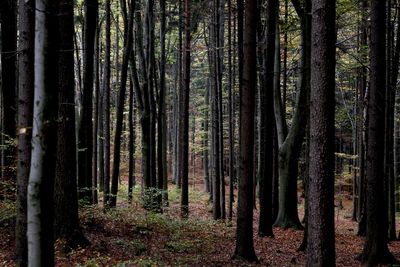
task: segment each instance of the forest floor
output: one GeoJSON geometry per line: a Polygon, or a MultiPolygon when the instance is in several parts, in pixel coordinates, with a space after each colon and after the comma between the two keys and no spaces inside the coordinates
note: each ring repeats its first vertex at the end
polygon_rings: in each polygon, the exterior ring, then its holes
{"type": "MultiPolygon", "coordinates": [[[[170,185],[169,196],[170,205],[165,209],[163,214],[155,214],[142,209],[139,200],[139,189],[135,190],[133,202],[129,204],[127,200],[127,187],[123,183],[119,195],[118,208],[103,213],[102,205],[82,208],[80,216],[82,229],[91,245],[67,251],[60,242],[56,241],[56,266],[207,266],[305,266],[305,253],[297,251],[303,236],[303,231],[287,229],[274,228],[275,238],[261,238],[257,236],[258,210],[254,213],[254,232],[255,250],[261,265],[251,264],[231,259],[235,246],[235,218],[233,222],[223,221],[213,221],[210,202],[208,194],[202,192],[202,185],[197,185],[196,190],[190,189],[190,212],[189,219],[183,220],[179,218],[180,206],[179,190],[170,185]]],[[[340,196],[344,205],[343,209],[336,208],[336,250],[337,266],[360,266],[359,262],[354,259],[362,250],[364,239],[356,236],[357,224],[351,220],[351,201],[337,193],[336,197],[340,196]]],[[[10,202],[0,202],[0,266],[14,266],[13,256],[14,250],[14,232],[15,222],[14,205],[10,202]]],[[[390,249],[396,258],[400,260],[400,241],[396,241],[389,244],[390,249]]],[[[302,213],[302,204],[300,204],[300,213],[302,213]]]]}

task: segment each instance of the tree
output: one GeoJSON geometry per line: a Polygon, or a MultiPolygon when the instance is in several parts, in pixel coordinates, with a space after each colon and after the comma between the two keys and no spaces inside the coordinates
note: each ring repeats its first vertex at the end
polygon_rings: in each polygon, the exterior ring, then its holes
{"type": "Polygon", "coordinates": [[[305,133],[307,118],[309,111],[310,70],[310,51],[311,47],[310,43],[311,35],[311,17],[310,13],[311,7],[311,1],[307,0],[303,2],[296,0],[291,1],[300,19],[301,27],[301,43],[302,51],[300,67],[300,76],[298,82],[299,86],[299,90],[296,97],[295,110],[290,128],[288,131],[286,121],[279,87],[275,87],[274,99],[275,115],[279,144],[279,211],[274,225],[285,228],[289,227],[298,228],[303,228],[298,217],[297,204],[297,190],[298,162],[305,133]]]}
{"type": "Polygon", "coordinates": [[[240,123],[240,137],[241,141],[240,148],[240,163],[237,216],[236,245],[234,257],[244,259],[248,261],[258,261],[254,251],[253,236],[253,183],[254,129],[255,100],[256,78],[256,47],[257,13],[257,4],[255,0],[247,0],[245,6],[245,13],[243,53],[243,78],[240,82],[242,83],[240,94],[240,106],[241,110],[240,123]]]}
{"type": "Polygon", "coordinates": [[[18,147],[17,170],[17,199],[16,236],[16,246],[15,251],[17,264],[22,267],[27,266],[27,238],[26,234],[27,228],[27,190],[29,175],[31,152],[31,131],[33,115],[34,79],[34,53],[33,49],[34,45],[35,27],[35,1],[31,1],[19,0],[19,29],[20,35],[18,48],[20,52],[19,56],[18,81],[19,90],[18,91],[18,100],[19,104],[18,111],[18,147]]]}
{"type": "Polygon", "coordinates": [[[273,152],[274,120],[273,97],[274,87],[275,45],[276,41],[275,41],[277,25],[276,24],[278,8],[278,1],[270,0],[267,6],[267,18],[265,40],[265,50],[263,51],[264,77],[264,83],[260,91],[260,129],[260,168],[259,173],[260,203],[259,236],[273,236],[272,225],[272,190],[273,168],[273,152]]]}
{"type": "Polygon", "coordinates": [[[16,127],[16,118],[15,114],[17,109],[16,104],[16,78],[17,32],[17,1],[13,0],[6,0],[0,3],[1,35],[1,60],[2,64],[1,71],[2,105],[4,114],[2,118],[3,124],[1,139],[4,140],[5,146],[3,150],[4,164],[4,168],[1,173],[1,177],[10,180],[15,178],[15,170],[13,167],[15,163],[16,155],[15,147],[16,127]]]}
{"type": "Polygon", "coordinates": [[[58,35],[60,30],[58,26],[58,1],[52,0],[36,0],[35,37],[35,54],[34,58],[35,66],[35,74],[34,83],[35,87],[34,98],[33,124],[32,141],[32,151],[27,200],[27,216],[28,222],[27,227],[28,249],[28,266],[54,266],[54,260],[53,211],[54,207],[53,192],[56,161],[57,129],[58,90],[58,59],[59,45],[58,35]]]}
{"type": "Polygon", "coordinates": [[[106,22],[105,27],[105,60],[104,65],[103,84],[103,88],[102,92],[103,96],[104,112],[104,123],[103,127],[104,131],[104,187],[103,201],[105,208],[108,204],[110,191],[110,142],[111,138],[110,129],[110,84],[111,62],[111,17],[110,0],[106,0],[105,5],[105,18],[106,22]]]}
{"type": "Polygon", "coordinates": [[[182,105],[182,109],[180,109],[182,133],[182,141],[184,141],[180,144],[182,147],[182,160],[183,158],[182,166],[181,179],[182,183],[181,200],[181,216],[187,219],[189,211],[188,190],[188,165],[189,143],[189,101],[190,79],[190,67],[191,59],[190,55],[191,47],[191,33],[190,35],[191,27],[191,0],[184,0],[184,15],[185,19],[184,23],[185,43],[185,49],[183,55],[183,85],[181,88],[182,105]]]}
{"type": "Polygon", "coordinates": [[[59,94],[57,141],[57,150],[54,203],[54,209],[55,213],[54,220],[56,238],[60,238],[66,242],[66,246],[74,248],[80,245],[89,244],[81,231],[79,223],[78,206],[76,167],[76,148],[74,91],[75,93],[74,64],[74,46],[73,41],[74,23],[73,0],[61,0],[59,8],[59,26],[62,30],[59,37],[60,45],[58,82],[59,94]]]}
{"type": "Polygon", "coordinates": [[[136,137],[136,128],[135,130],[136,122],[136,118],[135,99],[132,79],[130,80],[129,95],[130,95],[129,102],[129,113],[128,117],[129,119],[128,123],[129,131],[129,163],[128,186],[128,198],[130,202],[132,199],[132,193],[133,189],[136,184],[136,177],[135,172],[136,168],[135,165],[136,137]]]}
{"type": "Polygon", "coordinates": [[[221,218],[221,176],[221,147],[220,143],[221,139],[220,137],[221,133],[220,128],[219,92],[222,85],[222,80],[219,79],[219,61],[222,59],[217,55],[218,39],[218,14],[217,1],[213,1],[213,11],[214,9],[212,20],[213,22],[210,28],[209,49],[208,47],[211,82],[211,115],[212,119],[211,140],[211,149],[212,153],[211,157],[212,191],[211,189],[213,204],[213,218],[216,220],[221,218]]]}
{"type": "Polygon", "coordinates": [[[167,141],[166,134],[167,130],[166,115],[166,102],[165,98],[166,90],[166,75],[165,70],[166,66],[166,46],[165,42],[166,36],[166,5],[165,0],[161,0],[160,3],[161,18],[160,25],[160,66],[159,70],[160,74],[160,78],[158,108],[159,108],[157,120],[158,125],[157,130],[158,142],[157,147],[158,173],[157,188],[163,191],[162,195],[164,204],[168,203],[168,196],[167,191],[168,187],[167,166],[167,141]]]}
{"type": "Polygon", "coordinates": [[[92,116],[92,110],[94,63],[94,51],[95,35],[97,26],[98,0],[85,0],[85,14],[86,12],[84,31],[84,75],[82,99],[81,100],[82,106],[78,134],[78,176],[79,198],[84,200],[89,204],[93,203],[92,184],[92,153],[93,149],[92,134],[93,127],[92,116]]]}
{"type": "Polygon", "coordinates": [[[336,39],[335,20],[336,16],[335,7],[335,1],[325,0],[313,0],[312,4],[311,71],[310,143],[310,148],[308,210],[307,266],[335,266],[335,240],[334,217],[334,157],[335,135],[335,47],[336,39]]]}
{"type": "Polygon", "coordinates": [[[127,27],[125,27],[125,34],[126,39],[125,43],[121,73],[121,81],[119,94],[118,99],[115,133],[114,144],[114,156],[112,174],[111,186],[110,207],[116,207],[116,202],[118,190],[118,182],[120,167],[120,156],[121,140],[123,121],[124,102],[125,102],[126,89],[128,70],[128,66],[130,58],[133,42],[133,25],[135,5],[132,2],[130,5],[129,18],[128,22],[127,27]]]}
{"type": "Polygon", "coordinates": [[[384,180],[382,179],[384,172],[384,143],[385,129],[384,125],[385,119],[385,82],[386,69],[385,54],[386,38],[384,29],[386,29],[386,14],[385,5],[386,1],[371,0],[371,23],[370,46],[370,95],[368,103],[369,116],[368,129],[367,127],[368,134],[366,171],[366,199],[367,209],[366,224],[366,238],[363,251],[359,258],[365,264],[369,266],[391,263],[395,260],[393,256],[390,252],[387,245],[387,227],[388,225],[386,204],[384,202],[384,180]]]}
{"type": "Polygon", "coordinates": [[[228,62],[228,81],[229,79],[228,88],[228,103],[229,125],[228,133],[229,141],[229,190],[228,213],[228,219],[232,220],[234,193],[235,165],[234,150],[235,147],[234,142],[234,104],[235,106],[234,97],[234,86],[233,69],[232,62],[233,64],[232,55],[232,1],[228,0],[228,62]]]}

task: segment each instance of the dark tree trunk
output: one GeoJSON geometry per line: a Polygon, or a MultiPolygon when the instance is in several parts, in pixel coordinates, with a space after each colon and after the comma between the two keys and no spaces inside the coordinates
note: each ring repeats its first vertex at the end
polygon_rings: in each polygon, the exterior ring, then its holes
{"type": "Polygon", "coordinates": [[[100,31],[101,26],[100,25],[96,28],[95,43],[95,62],[94,67],[95,65],[94,72],[94,96],[93,101],[94,99],[93,108],[94,109],[93,116],[93,140],[92,138],[93,146],[93,157],[92,182],[93,186],[92,187],[93,203],[98,205],[98,143],[99,121],[99,107],[100,85],[100,52],[101,54],[100,47],[100,31]]]}
{"type": "MultiPolygon", "coordinates": [[[[305,133],[306,123],[309,110],[309,101],[308,97],[310,88],[310,53],[311,47],[310,43],[311,35],[311,16],[310,14],[311,4],[310,0],[305,1],[303,5],[298,0],[291,0],[301,21],[301,38],[302,46],[301,71],[299,81],[299,91],[297,95],[295,111],[291,126],[289,131],[286,136],[286,123],[281,109],[275,108],[279,142],[280,143],[279,160],[279,211],[274,225],[286,228],[291,227],[301,229],[303,228],[298,217],[297,202],[298,161],[300,154],[305,133]]],[[[275,107],[279,107],[276,100],[281,94],[275,93],[275,107]]]]}
{"type": "Polygon", "coordinates": [[[335,1],[327,0],[315,0],[312,2],[311,73],[310,142],[310,151],[308,209],[309,213],[308,220],[307,266],[335,266],[335,239],[334,216],[334,178],[335,124],[335,46],[336,41],[335,18],[336,18],[335,1]]]}
{"type": "Polygon", "coordinates": [[[34,79],[34,52],[35,14],[35,0],[28,1],[19,0],[19,32],[20,36],[19,41],[19,64],[18,83],[19,87],[18,96],[18,149],[17,172],[17,178],[16,229],[16,243],[15,248],[16,260],[16,264],[21,267],[27,266],[27,239],[26,235],[27,227],[27,190],[29,175],[31,152],[31,141],[33,109],[34,79]]]}
{"type": "MultiPolygon", "coordinates": [[[[278,214],[279,208],[279,159],[278,161],[279,153],[279,145],[277,129],[276,124],[275,114],[273,114],[273,123],[272,121],[273,129],[273,155],[272,162],[273,160],[272,166],[273,170],[272,175],[271,193],[272,204],[271,202],[272,221],[275,222],[278,214]]],[[[281,59],[280,54],[281,50],[280,45],[280,38],[279,25],[277,24],[276,36],[275,41],[275,51],[274,74],[274,91],[272,97],[274,96],[275,92],[280,91],[281,75],[281,59]]],[[[279,18],[279,12],[276,13],[277,19],[279,18]]],[[[283,112],[285,112],[284,106],[282,107],[283,112]]],[[[273,107],[275,109],[275,103],[273,107]]],[[[279,4],[278,9],[279,11],[279,4]]]]}
{"type": "Polygon", "coordinates": [[[123,115],[127,81],[128,67],[129,62],[132,49],[133,41],[133,29],[134,12],[135,6],[134,3],[130,3],[129,20],[128,25],[124,34],[126,38],[123,56],[123,61],[121,71],[121,78],[120,89],[118,97],[117,113],[115,130],[114,147],[113,164],[111,186],[110,207],[115,207],[117,198],[118,188],[118,180],[120,173],[120,157],[121,141],[123,121],[123,115]]]}
{"type": "Polygon", "coordinates": [[[16,87],[17,39],[17,0],[6,0],[0,3],[1,35],[1,60],[2,64],[1,71],[1,79],[3,115],[3,133],[1,137],[6,146],[3,149],[4,166],[2,172],[3,177],[0,177],[6,180],[14,180],[16,176],[15,168],[16,152],[15,146],[16,128],[16,113],[17,109],[16,96],[17,92],[16,87]]]}
{"type": "Polygon", "coordinates": [[[129,115],[128,114],[129,134],[129,163],[128,186],[128,197],[129,203],[132,199],[132,195],[133,189],[136,184],[136,179],[135,172],[136,168],[135,163],[136,139],[136,116],[135,99],[133,82],[131,78],[130,82],[129,115]]]}
{"type": "Polygon", "coordinates": [[[371,26],[370,49],[370,96],[368,104],[369,118],[368,128],[367,161],[366,184],[367,216],[366,238],[364,248],[360,258],[363,264],[370,266],[394,262],[394,257],[389,251],[387,244],[387,227],[388,225],[386,203],[384,203],[384,180],[382,179],[384,170],[384,142],[385,130],[384,126],[385,116],[385,95],[384,91],[386,70],[385,55],[386,38],[385,34],[386,22],[386,18],[385,1],[371,0],[371,26]]]}
{"type": "Polygon", "coordinates": [[[390,0],[387,0],[387,36],[386,55],[387,59],[386,63],[387,67],[386,76],[386,95],[385,102],[386,100],[385,119],[385,157],[384,161],[385,175],[384,173],[385,181],[385,196],[388,207],[388,236],[389,240],[396,240],[395,202],[394,173],[394,126],[395,98],[396,82],[394,85],[391,80],[393,71],[392,66],[394,65],[392,62],[394,41],[393,24],[391,20],[391,13],[392,5],[390,0]]]}
{"type": "MultiPolygon", "coordinates": [[[[396,45],[393,54],[391,73],[391,89],[393,93],[393,97],[392,101],[395,103],[392,103],[395,113],[396,94],[397,82],[399,71],[400,47],[400,27],[397,27],[396,40],[396,45]]],[[[396,122],[394,122],[394,136],[395,140],[393,141],[394,145],[393,158],[394,165],[393,172],[393,180],[390,184],[393,188],[397,188],[398,182],[398,157],[396,157],[398,152],[398,148],[396,140],[398,138],[396,132],[396,122]]],[[[400,17],[399,13],[400,9],[400,6],[397,6],[397,24],[399,25],[400,21],[400,17]]],[[[396,204],[396,189],[392,197],[396,204]]],[[[393,205],[389,208],[396,210],[396,205],[393,205]]]]}
{"type": "MultiPolygon", "coordinates": [[[[98,137],[97,135],[98,141],[98,158],[99,180],[99,190],[100,192],[104,192],[105,175],[105,171],[104,167],[105,163],[104,154],[104,144],[105,146],[104,137],[104,88],[102,88],[100,93],[99,96],[98,103],[99,107],[98,120],[98,137]]],[[[103,198],[104,200],[104,195],[103,198]]]]}
{"type": "Polygon", "coordinates": [[[366,153],[366,147],[368,138],[368,134],[366,129],[368,124],[368,108],[367,103],[369,96],[369,91],[367,91],[367,59],[366,54],[363,48],[367,46],[367,15],[366,17],[367,4],[367,0],[362,0],[360,4],[361,12],[360,38],[359,43],[359,54],[364,65],[359,68],[357,76],[358,98],[358,125],[359,130],[358,137],[358,149],[359,161],[358,159],[359,174],[357,183],[358,185],[358,202],[357,211],[358,229],[357,236],[365,236],[366,230],[366,153]]]}
{"type": "Polygon", "coordinates": [[[182,153],[183,153],[181,144],[183,143],[182,136],[183,135],[182,130],[182,111],[183,106],[182,102],[183,96],[182,98],[183,86],[183,59],[182,61],[184,47],[183,46],[183,16],[184,18],[183,11],[183,0],[179,0],[179,21],[178,25],[179,29],[178,42],[178,70],[177,105],[176,132],[176,164],[175,162],[176,168],[175,175],[174,179],[176,183],[178,188],[181,188],[182,165],[183,163],[182,153]]]}
{"type": "Polygon", "coordinates": [[[232,5],[231,0],[228,0],[228,106],[229,126],[228,133],[229,141],[229,189],[228,212],[228,219],[232,220],[233,209],[234,193],[234,179],[235,175],[234,164],[234,89],[233,74],[234,76],[232,65],[232,5]]]}
{"type": "Polygon", "coordinates": [[[242,81],[240,103],[242,113],[240,117],[240,137],[241,141],[240,148],[240,167],[237,216],[236,243],[236,247],[234,257],[244,259],[252,262],[257,260],[254,249],[253,238],[253,183],[254,139],[255,92],[256,90],[256,50],[257,12],[257,3],[253,0],[247,0],[245,8],[244,47],[243,77],[242,81]]]}
{"type": "Polygon", "coordinates": [[[272,225],[272,189],[273,167],[273,145],[274,127],[272,127],[274,120],[273,93],[274,91],[274,79],[275,41],[277,25],[276,24],[278,8],[278,1],[274,0],[269,0],[267,7],[267,27],[265,39],[266,47],[264,53],[264,84],[260,91],[260,125],[260,162],[259,179],[260,183],[259,187],[260,193],[260,215],[258,236],[273,236],[272,225]]]}
{"type": "Polygon", "coordinates": [[[94,63],[94,53],[95,35],[97,26],[98,4],[98,0],[85,0],[85,11],[84,44],[84,76],[82,100],[81,99],[82,106],[78,137],[78,175],[79,199],[83,200],[88,204],[93,204],[92,183],[92,158],[93,144],[92,140],[93,136],[92,108],[94,63]]]}
{"type": "Polygon", "coordinates": [[[161,52],[160,57],[160,76],[159,93],[158,114],[157,121],[158,125],[157,130],[158,131],[157,135],[158,139],[157,150],[157,160],[158,172],[157,187],[162,193],[159,197],[163,196],[164,200],[166,192],[163,191],[164,183],[167,179],[166,174],[166,166],[167,168],[166,159],[166,135],[164,134],[166,122],[165,99],[166,84],[165,79],[166,51],[165,46],[166,24],[166,13],[165,0],[161,0],[160,3],[161,16],[160,31],[160,48],[161,52]]]}
{"type": "Polygon", "coordinates": [[[210,87],[207,83],[205,90],[205,94],[204,98],[205,102],[205,107],[203,127],[204,133],[203,147],[204,149],[203,154],[203,158],[204,180],[204,191],[207,193],[211,193],[210,182],[210,175],[209,168],[210,170],[209,161],[209,103],[210,96],[209,98],[210,87]]]}
{"type": "Polygon", "coordinates": [[[216,41],[216,61],[215,59],[216,64],[217,92],[217,97],[216,99],[218,107],[217,109],[218,121],[218,129],[217,127],[219,142],[219,168],[218,170],[220,178],[220,200],[221,218],[226,219],[225,190],[224,160],[224,150],[223,111],[222,100],[223,76],[224,64],[223,60],[224,54],[224,8],[225,0],[216,0],[216,15],[215,13],[216,19],[215,29],[216,41]]]}
{"type": "Polygon", "coordinates": [[[185,20],[184,24],[185,42],[185,49],[183,55],[183,65],[184,69],[183,74],[183,84],[182,91],[183,103],[181,112],[182,118],[182,141],[181,145],[183,154],[182,155],[183,160],[182,165],[182,169],[181,176],[182,174],[181,209],[181,217],[186,218],[188,217],[189,210],[188,193],[188,170],[189,128],[189,99],[190,81],[191,45],[191,0],[184,0],[184,16],[185,20]]]}
{"type": "Polygon", "coordinates": [[[74,248],[88,243],[84,236],[79,226],[78,207],[76,167],[76,140],[75,129],[74,78],[74,45],[73,41],[74,23],[73,0],[64,0],[60,2],[60,14],[59,19],[60,33],[60,48],[59,63],[59,69],[58,84],[59,92],[57,154],[54,202],[54,207],[55,214],[54,221],[56,238],[62,239],[66,242],[65,246],[74,248]]]}
{"type": "Polygon", "coordinates": [[[104,137],[104,183],[103,204],[106,208],[109,204],[110,184],[110,167],[111,155],[110,144],[111,140],[110,119],[110,93],[111,89],[110,87],[111,61],[110,57],[111,51],[111,19],[110,0],[106,0],[105,5],[105,17],[106,21],[105,32],[105,58],[103,80],[103,87],[104,119],[103,125],[104,137]]]}
{"type": "Polygon", "coordinates": [[[222,147],[221,140],[220,99],[220,94],[222,83],[222,76],[219,76],[221,59],[218,51],[219,43],[218,39],[219,33],[219,29],[218,25],[219,19],[219,13],[218,11],[219,1],[215,0],[213,3],[213,9],[212,24],[210,27],[210,32],[208,48],[208,57],[210,70],[211,90],[211,118],[212,122],[211,137],[211,149],[212,153],[211,158],[211,176],[212,184],[213,218],[216,220],[222,218],[222,195],[221,197],[222,190],[221,181],[223,176],[222,165],[221,167],[222,161],[221,157],[223,154],[221,151],[222,147]]]}

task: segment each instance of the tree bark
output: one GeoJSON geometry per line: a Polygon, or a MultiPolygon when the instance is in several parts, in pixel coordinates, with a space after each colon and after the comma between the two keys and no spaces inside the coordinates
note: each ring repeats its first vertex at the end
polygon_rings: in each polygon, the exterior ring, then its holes
{"type": "Polygon", "coordinates": [[[79,224],[76,169],[76,146],[75,123],[75,100],[74,96],[75,90],[74,67],[74,45],[73,41],[74,23],[73,0],[60,0],[59,19],[60,33],[60,40],[59,71],[58,81],[59,95],[57,141],[56,175],[55,180],[54,208],[55,214],[54,221],[56,238],[64,239],[67,247],[75,248],[79,245],[84,245],[88,243],[81,230],[79,224]]]}
{"type": "Polygon", "coordinates": [[[257,4],[255,0],[247,0],[245,7],[244,48],[243,75],[241,90],[240,104],[242,113],[240,117],[240,137],[241,141],[240,148],[240,173],[237,214],[236,245],[234,257],[244,259],[251,262],[258,261],[254,251],[253,236],[253,191],[254,131],[255,98],[256,84],[256,49],[257,13],[257,4]]]}
{"type": "Polygon", "coordinates": [[[103,86],[104,108],[104,127],[103,125],[104,133],[104,183],[103,204],[105,208],[109,205],[110,183],[110,170],[111,155],[110,144],[111,140],[110,119],[110,95],[111,87],[110,89],[111,61],[110,55],[111,53],[111,19],[110,0],[106,0],[105,5],[105,18],[106,22],[105,31],[105,58],[103,80],[103,86]]]}
{"type": "Polygon", "coordinates": [[[18,94],[18,101],[19,105],[18,112],[18,149],[17,172],[17,194],[16,213],[16,244],[15,248],[16,260],[17,265],[21,267],[27,266],[27,238],[26,234],[27,228],[27,190],[29,175],[31,152],[31,145],[33,110],[34,84],[34,54],[35,18],[35,0],[28,1],[19,0],[19,32],[20,36],[19,41],[19,53],[18,83],[19,87],[18,94]]]}
{"type": "Polygon", "coordinates": [[[385,112],[385,95],[384,91],[385,85],[386,66],[385,57],[386,38],[385,34],[386,24],[386,18],[385,1],[371,0],[371,20],[370,55],[370,96],[368,104],[369,115],[368,132],[367,157],[366,187],[367,209],[367,217],[366,238],[363,251],[359,258],[363,264],[370,266],[381,264],[386,264],[394,262],[394,257],[390,252],[387,245],[387,211],[384,201],[384,180],[382,179],[384,170],[384,142],[385,130],[384,126],[385,112]]]}
{"type": "Polygon", "coordinates": [[[125,29],[125,34],[126,38],[123,56],[123,61],[121,71],[121,78],[120,89],[118,97],[117,113],[115,130],[114,147],[113,164],[111,184],[111,195],[109,199],[109,203],[110,207],[115,207],[117,198],[118,188],[118,180],[120,172],[120,156],[121,140],[123,121],[124,102],[125,102],[126,89],[128,70],[128,66],[133,44],[133,25],[135,5],[131,2],[130,6],[128,26],[125,29]]]}
{"type": "MultiPolygon", "coordinates": [[[[308,0],[302,5],[296,0],[291,0],[300,18],[301,24],[301,32],[302,52],[299,85],[300,89],[297,95],[295,111],[290,129],[286,136],[284,135],[286,122],[281,111],[280,113],[275,109],[276,122],[278,131],[278,137],[280,145],[279,158],[279,211],[274,225],[286,228],[291,227],[301,229],[303,228],[298,217],[297,204],[297,193],[298,159],[300,155],[302,145],[305,134],[306,123],[309,110],[310,71],[310,51],[311,47],[310,43],[311,35],[311,16],[310,14],[311,4],[310,0],[308,0]]],[[[275,102],[280,95],[277,91],[275,94],[275,102]]]]}
{"type": "Polygon", "coordinates": [[[16,85],[17,41],[17,1],[13,0],[5,0],[0,4],[1,34],[1,60],[2,64],[1,73],[2,82],[1,86],[2,90],[3,110],[3,133],[1,137],[5,144],[5,148],[3,148],[4,168],[1,172],[2,176],[0,178],[7,180],[14,180],[16,176],[15,168],[16,152],[15,137],[16,139],[16,115],[17,107],[16,98],[17,94],[16,85]]]}
{"type": "Polygon", "coordinates": [[[160,27],[160,70],[159,93],[158,114],[157,121],[158,125],[157,130],[158,131],[157,135],[158,139],[157,150],[157,156],[158,164],[157,162],[158,172],[157,187],[162,193],[159,197],[163,196],[163,200],[165,198],[164,185],[164,181],[167,181],[166,172],[166,140],[164,132],[166,129],[165,125],[166,125],[165,95],[166,87],[165,79],[166,75],[165,73],[166,57],[165,37],[166,33],[166,13],[165,0],[161,0],[160,3],[161,18],[160,27]]]}
{"type": "Polygon", "coordinates": [[[27,200],[27,211],[28,265],[33,267],[40,266],[54,266],[54,236],[53,232],[54,226],[54,200],[53,196],[54,190],[54,181],[56,162],[57,128],[58,91],[54,88],[58,88],[58,54],[59,52],[58,1],[52,0],[36,0],[35,37],[35,54],[34,58],[35,66],[34,86],[35,84],[34,101],[32,143],[32,150],[30,171],[27,200]]]}
{"type": "Polygon", "coordinates": [[[83,200],[88,204],[93,204],[92,183],[92,158],[93,144],[92,140],[93,136],[92,108],[94,63],[94,51],[95,35],[97,26],[98,4],[98,0],[85,0],[85,11],[84,44],[84,76],[82,100],[81,99],[82,109],[78,134],[78,175],[79,199],[83,200]]]}
{"type": "Polygon", "coordinates": [[[307,266],[335,266],[335,239],[334,216],[334,184],[335,119],[335,48],[336,39],[335,20],[336,16],[335,1],[327,0],[315,0],[312,2],[311,73],[310,141],[309,185],[308,204],[308,230],[307,253],[307,266]]]}
{"type": "Polygon", "coordinates": [[[185,49],[183,55],[183,65],[184,69],[183,74],[183,84],[182,91],[183,103],[181,112],[182,118],[182,143],[180,144],[182,147],[182,156],[183,160],[182,165],[182,174],[181,207],[181,217],[186,218],[188,217],[189,210],[188,191],[188,172],[189,140],[189,100],[190,82],[191,44],[191,0],[184,0],[184,16],[185,20],[184,24],[185,42],[185,49]]]}

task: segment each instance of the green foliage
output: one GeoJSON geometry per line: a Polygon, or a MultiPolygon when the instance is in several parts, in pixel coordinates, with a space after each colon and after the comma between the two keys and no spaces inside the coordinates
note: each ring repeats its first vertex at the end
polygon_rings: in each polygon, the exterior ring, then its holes
{"type": "Polygon", "coordinates": [[[136,260],[132,263],[136,266],[143,267],[148,267],[159,266],[163,265],[157,260],[150,258],[140,258],[136,260]]]}
{"type": "Polygon", "coordinates": [[[201,241],[199,240],[172,240],[168,242],[167,242],[165,246],[169,251],[174,252],[178,252],[183,253],[181,252],[190,253],[196,252],[196,251],[201,243],[201,241]]]}
{"type": "Polygon", "coordinates": [[[15,205],[13,201],[6,200],[1,202],[0,203],[0,224],[7,224],[10,220],[16,216],[16,212],[15,205]]]}

